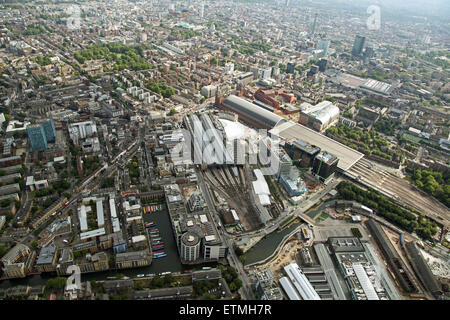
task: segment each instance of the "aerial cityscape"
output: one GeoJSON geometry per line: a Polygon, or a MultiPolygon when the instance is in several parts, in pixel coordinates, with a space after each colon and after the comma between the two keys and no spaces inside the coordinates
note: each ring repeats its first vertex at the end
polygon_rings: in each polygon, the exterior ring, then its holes
{"type": "MultiPolygon", "coordinates": [[[[428,7],[421,1],[277,0],[0,0],[0,300],[201,300],[259,300],[269,304],[273,300],[450,300],[450,2],[436,0],[428,7]]],[[[270,313],[270,306],[261,304],[261,312],[270,313]]]]}

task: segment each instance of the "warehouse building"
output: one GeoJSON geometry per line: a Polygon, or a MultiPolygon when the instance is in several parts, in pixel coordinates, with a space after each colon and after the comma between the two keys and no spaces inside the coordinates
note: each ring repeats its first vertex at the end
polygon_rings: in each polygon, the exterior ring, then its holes
{"type": "Polygon", "coordinates": [[[400,257],[398,253],[388,238],[386,234],[379,224],[372,219],[370,219],[367,224],[368,228],[371,232],[389,266],[393,272],[402,289],[408,293],[417,293],[418,291],[417,287],[414,282],[412,275],[408,270],[405,265],[403,261],[400,257]]]}
{"type": "Polygon", "coordinates": [[[284,291],[290,300],[301,300],[301,298],[299,294],[297,292],[292,283],[289,279],[288,277],[281,277],[279,281],[284,291]]]}
{"type": "Polygon", "coordinates": [[[346,297],[338,279],[333,263],[329,254],[324,244],[320,243],[313,246],[315,250],[328,282],[332,291],[334,300],[346,300],[346,297]]]}
{"type": "Polygon", "coordinates": [[[238,97],[234,95],[231,95],[223,101],[222,107],[227,110],[232,111],[238,114],[240,120],[242,120],[252,125],[257,128],[271,129],[279,123],[288,122],[284,118],[269,111],[244,99],[238,97]]]}
{"type": "Polygon", "coordinates": [[[318,294],[313,287],[310,282],[304,274],[296,263],[292,263],[284,267],[284,269],[289,279],[293,284],[295,288],[300,295],[303,300],[322,300],[318,294]]]}
{"type": "Polygon", "coordinates": [[[425,288],[435,296],[443,294],[442,289],[419,250],[414,242],[406,242],[404,245],[405,250],[410,261],[419,279],[425,288]]]}

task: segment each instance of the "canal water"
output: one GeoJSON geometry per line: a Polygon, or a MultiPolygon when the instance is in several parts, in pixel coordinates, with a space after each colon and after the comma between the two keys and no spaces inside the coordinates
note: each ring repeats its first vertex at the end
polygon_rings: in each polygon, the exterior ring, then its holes
{"type": "MultiPolygon", "coordinates": [[[[246,252],[246,258],[245,265],[247,265],[261,261],[271,256],[286,235],[290,233],[302,223],[300,221],[299,223],[293,224],[288,228],[280,232],[275,231],[268,235],[246,252]]],[[[336,200],[332,200],[322,204],[318,208],[313,210],[306,215],[314,219],[322,210],[331,205],[335,203],[336,200]]]]}
{"type": "Polygon", "coordinates": [[[290,233],[301,224],[301,222],[293,224],[289,227],[279,232],[275,231],[267,235],[245,253],[246,258],[245,265],[248,265],[265,259],[271,255],[275,251],[282,240],[286,235],[290,233]]]}
{"type": "MultiPolygon", "coordinates": [[[[173,234],[169,216],[166,205],[162,204],[162,211],[151,213],[144,213],[143,216],[144,222],[148,222],[153,221],[160,232],[161,241],[164,241],[164,250],[167,255],[166,257],[158,259],[153,259],[150,266],[129,269],[111,270],[103,272],[93,273],[81,274],[81,281],[102,280],[107,280],[107,277],[112,277],[121,274],[131,278],[135,277],[139,274],[156,274],[164,272],[181,272],[184,270],[179,257],[176,242],[173,234]]],[[[0,282],[0,288],[7,288],[12,286],[23,285],[35,286],[38,285],[45,285],[48,279],[57,276],[54,274],[43,274],[41,275],[35,275],[20,279],[4,280],[0,282]]]]}

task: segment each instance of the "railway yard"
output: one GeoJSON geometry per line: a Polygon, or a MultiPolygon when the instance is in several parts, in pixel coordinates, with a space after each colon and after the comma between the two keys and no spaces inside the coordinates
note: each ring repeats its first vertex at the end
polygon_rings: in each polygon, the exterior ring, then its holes
{"type": "Polygon", "coordinates": [[[446,227],[450,227],[450,211],[445,206],[435,199],[418,190],[407,181],[394,175],[380,166],[364,158],[360,160],[348,170],[348,174],[371,186],[375,189],[384,193],[394,198],[398,201],[410,207],[419,211],[432,218],[446,227]]]}
{"type": "Polygon", "coordinates": [[[225,200],[230,208],[235,210],[245,231],[249,231],[256,230],[262,227],[262,223],[256,208],[252,204],[255,202],[251,200],[250,179],[246,177],[245,171],[246,169],[242,167],[234,167],[235,171],[230,167],[225,166],[218,168],[213,168],[203,171],[205,179],[211,189],[217,193],[220,197],[214,196],[215,205],[219,206],[223,205],[219,198],[221,198],[225,200]]]}

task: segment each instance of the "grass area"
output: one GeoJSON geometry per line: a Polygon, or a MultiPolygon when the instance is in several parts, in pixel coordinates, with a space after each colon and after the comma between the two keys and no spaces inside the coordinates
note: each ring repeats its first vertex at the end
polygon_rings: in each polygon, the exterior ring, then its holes
{"type": "Polygon", "coordinates": [[[282,230],[286,227],[295,222],[296,219],[298,221],[295,216],[291,216],[287,218],[280,224],[280,225],[278,229],[281,231],[282,230]]]}
{"type": "Polygon", "coordinates": [[[351,228],[351,231],[353,235],[354,236],[358,238],[362,238],[362,235],[359,229],[357,228],[351,228]]]}
{"type": "Polygon", "coordinates": [[[327,219],[328,217],[329,219],[329,215],[327,213],[323,213],[318,217],[315,219],[318,221],[323,221],[327,219]]]}
{"type": "Polygon", "coordinates": [[[418,143],[422,140],[420,137],[417,137],[410,134],[404,133],[402,136],[402,138],[406,139],[413,142],[418,143]]]}
{"type": "Polygon", "coordinates": [[[153,277],[150,279],[138,279],[134,280],[134,286],[136,290],[149,289],[156,289],[161,288],[176,287],[187,286],[192,284],[192,277],[189,275],[174,276],[170,275],[167,275],[163,277],[153,277]]]}

